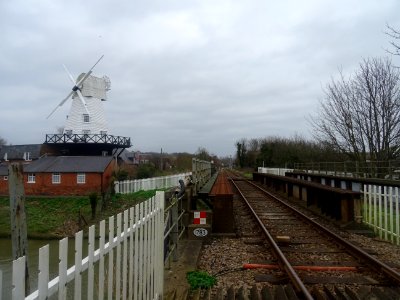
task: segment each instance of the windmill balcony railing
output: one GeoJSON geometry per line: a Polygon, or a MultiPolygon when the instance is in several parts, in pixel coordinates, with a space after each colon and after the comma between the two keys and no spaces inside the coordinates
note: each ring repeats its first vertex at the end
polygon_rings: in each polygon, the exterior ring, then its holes
{"type": "Polygon", "coordinates": [[[45,143],[51,144],[74,143],[82,143],[101,144],[99,143],[106,144],[110,144],[117,145],[120,147],[130,147],[131,145],[130,138],[118,136],[109,135],[105,134],[46,134],[46,139],[45,143]]]}

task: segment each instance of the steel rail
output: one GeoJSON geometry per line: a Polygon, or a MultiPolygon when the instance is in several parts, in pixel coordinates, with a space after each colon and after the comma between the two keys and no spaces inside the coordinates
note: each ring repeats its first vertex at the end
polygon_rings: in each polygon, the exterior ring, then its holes
{"type": "Polygon", "coordinates": [[[288,204],[283,201],[276,196],[259,186],[249,181],[246,181],[271,197],[275,199],[290,209],[295,212],[305,220],[310,223],[321,231],[328,235],[338,243],[344,246],[346,251],[359,258],[371,265],[376,271],[381,272],[385,274],[392,280],[397,284],[400,285],[400,273],[396,271],[388,265],[372,256],[360,248],[351,243],[330,230],[324,226],[311,219],[307,216],[295,208],[288,204]]]}
{"type": "Polygon", "coordinates": [[[277,259],[280,266],[286,272],[295,288],[297,292],[301,292],[306,299],[314,299],[300,278],[297,273],[287,259],[263,223],[251,206],[247,199],[233,180],[231,181],[238,191],[243,199],[255,218],[262,229],[266,237],[272,248],[273,253],[277,259]]]}

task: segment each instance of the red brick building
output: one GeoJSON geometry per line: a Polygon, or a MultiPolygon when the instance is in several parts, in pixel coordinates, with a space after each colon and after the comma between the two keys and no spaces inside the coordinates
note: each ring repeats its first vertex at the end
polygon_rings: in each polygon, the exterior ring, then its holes
{"type": "Polygon", "coordinates": [[[6,164],[0,164],[0,194],[5,194],[7,193],[5,192],[6,190],[8,195],[8,165],[6,164]]]}
{"type": "MultiPolygon", "coordinates": [[[[108,189],[111,181],[111,177],[115,167],[115,159],[111,156],[50,156],[40,158],[24,166],[24,186],[26,195],[52,195],[56,196],[63,195],[86,195],[95,192],[100,194],[108,189]]],[[[0,194],[8,194],[8,181],[3,178],[9,174],[4,171],[4,167],[0,167],[0,194]]]]}

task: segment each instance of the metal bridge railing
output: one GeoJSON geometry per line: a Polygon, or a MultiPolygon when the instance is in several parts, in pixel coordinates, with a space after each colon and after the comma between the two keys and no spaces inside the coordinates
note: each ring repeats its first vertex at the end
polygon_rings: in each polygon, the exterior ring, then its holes
{"type": "Polygon", "coordinates": [[[391,160],[389,161],[371,161],[359,162],[355,161],[333,162],[320,162],[298,163],[293,164],[296,171],[303,171],[309,173],[324,174],[329,175],[350,177],[359,178],[376,178],[394,180],[400,180],[400,160],[391,160]]]}

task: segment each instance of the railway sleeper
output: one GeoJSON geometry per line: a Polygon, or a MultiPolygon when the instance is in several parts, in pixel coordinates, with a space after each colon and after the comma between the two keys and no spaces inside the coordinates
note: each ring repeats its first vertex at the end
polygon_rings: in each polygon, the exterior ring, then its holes
{"type": "MultiPolygon", "coordinates": [[[[291,284],[286,284],[284,285],[275,285],[267,287],[258,288],[257,286],[236,288],[233,286],[227,289],[218,288],[213,294],[210,289],[206,290],[196,290],[187,295],[187,298],[168,298],[171,300],[290,300],[303,299],[296,294],[291,284]]],[[[311,294],[316,300],[337,299],[362,300],[367,300],[378,299],[382,300],[391,299],[400,299],[400,289],[396,287],[350,286],[341,287],[324,285],[319,287],[315,287],[311,290],[311,294]]]]}

